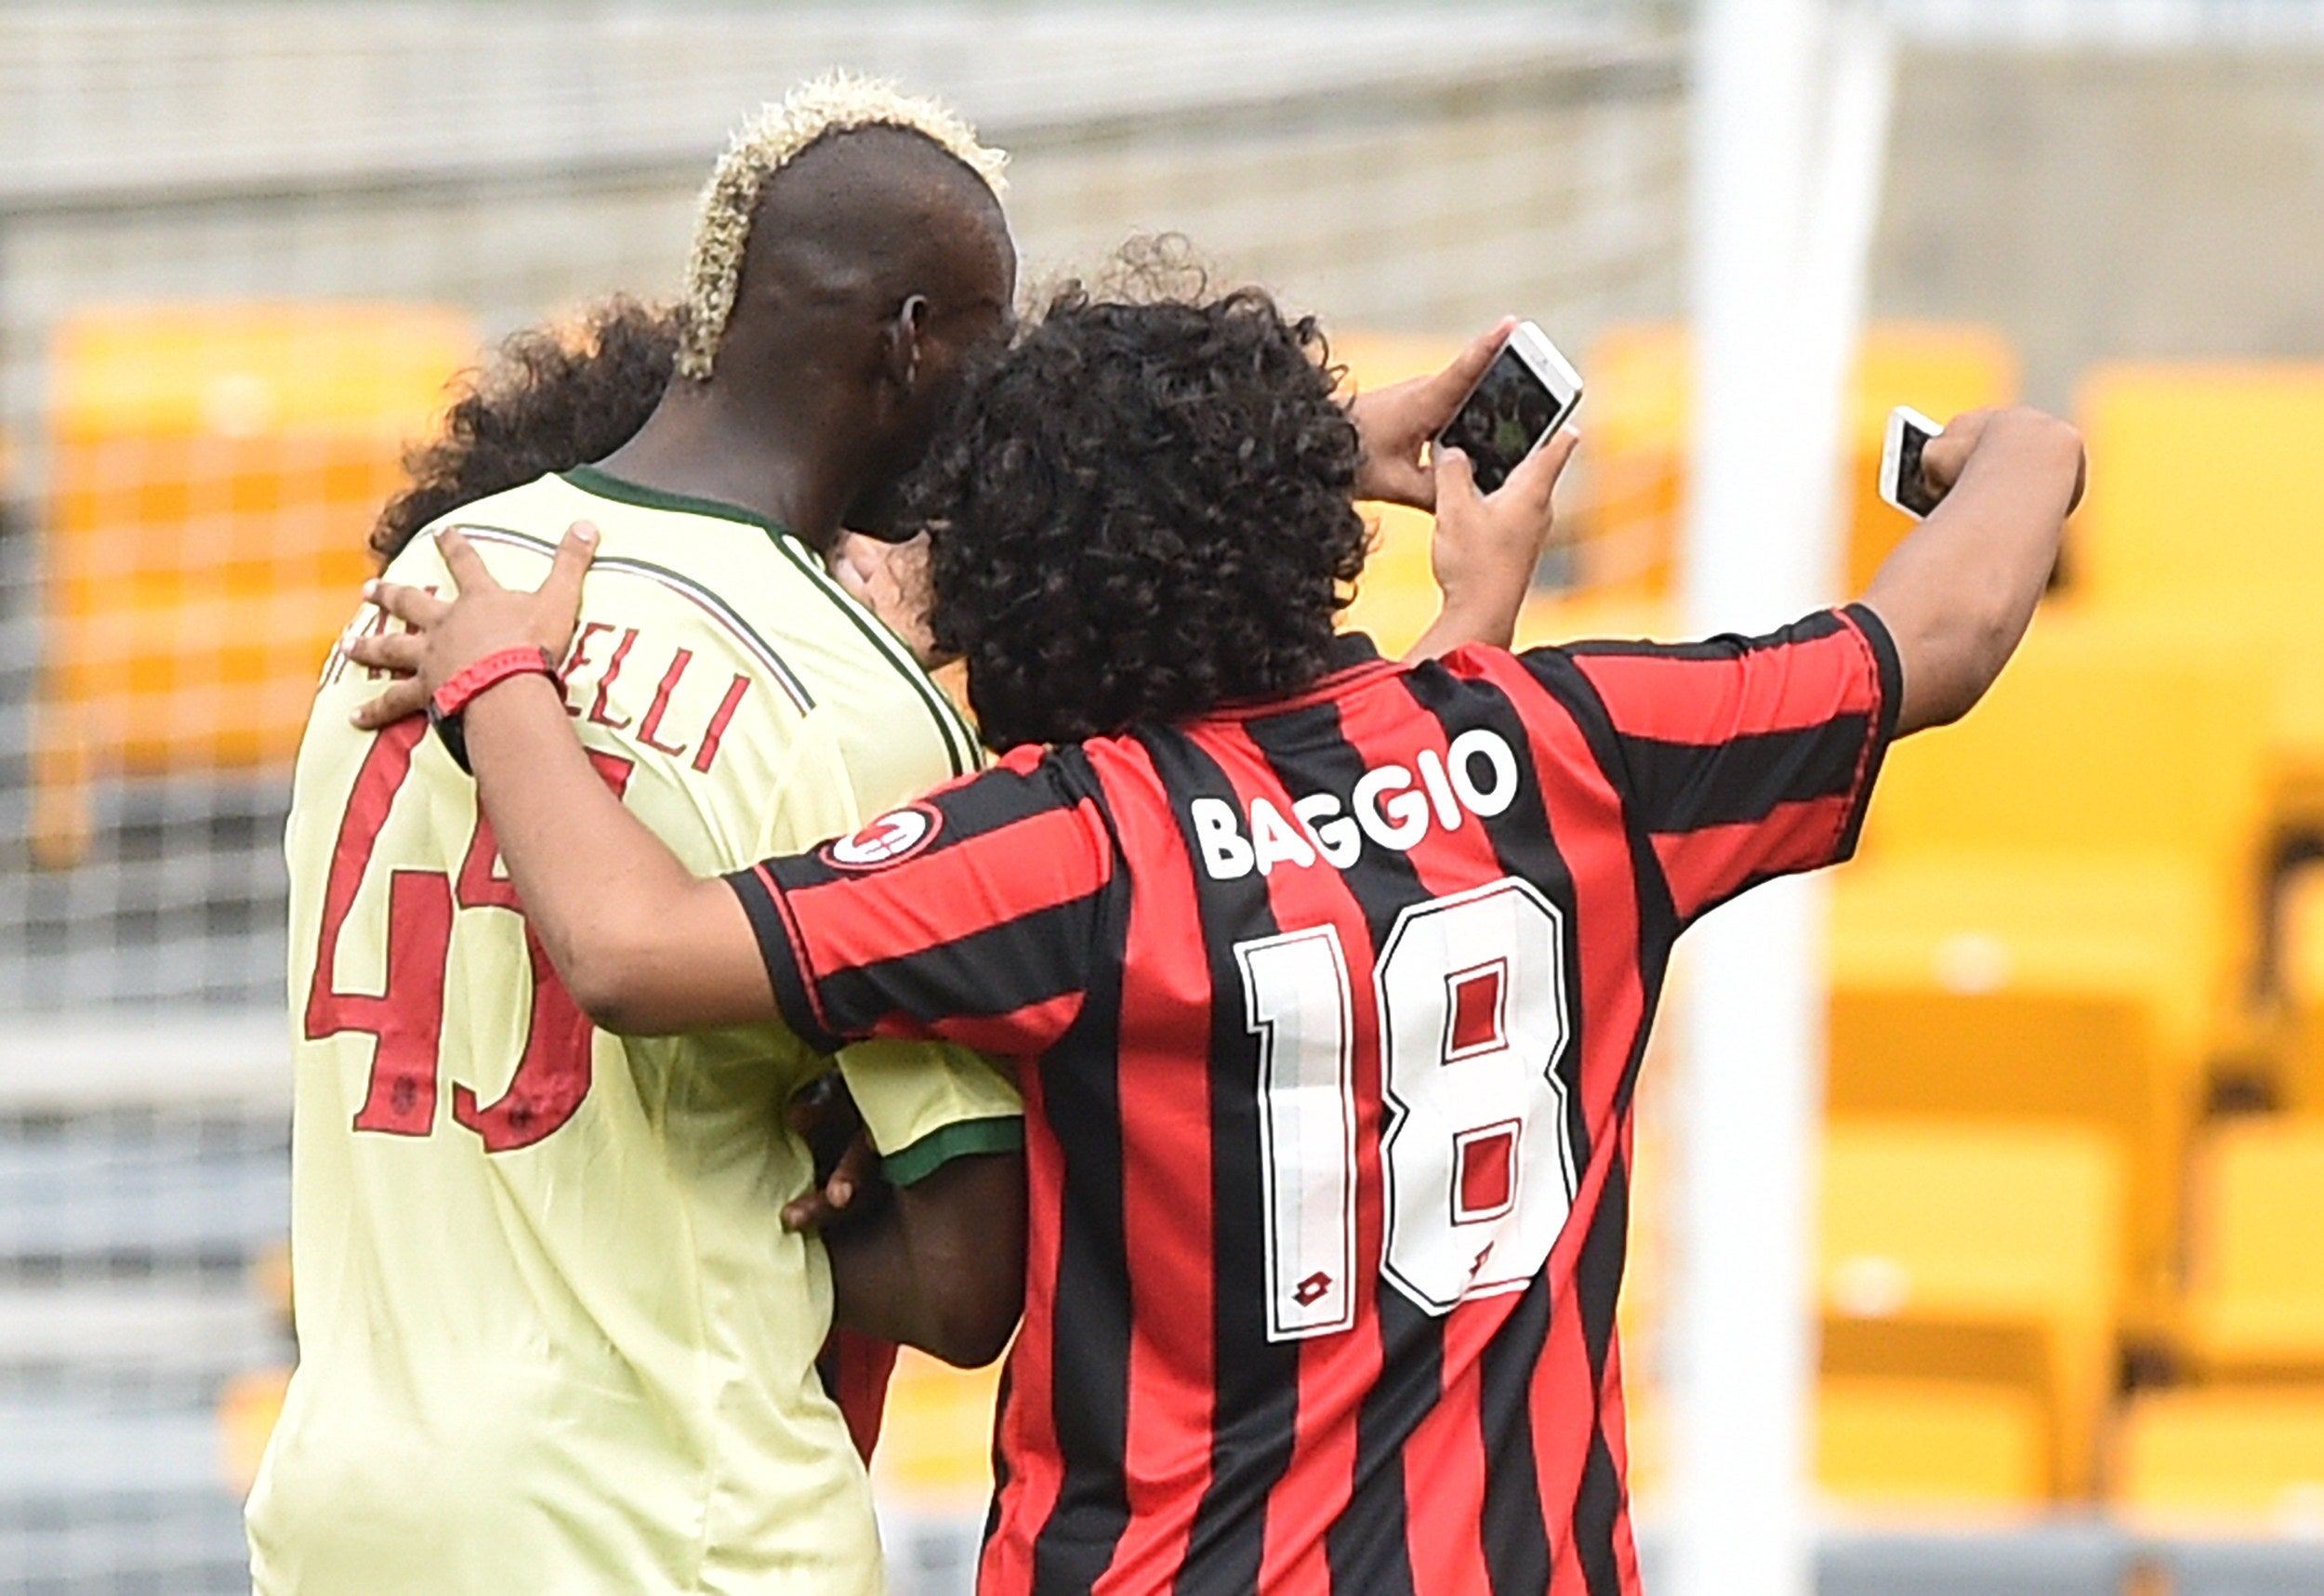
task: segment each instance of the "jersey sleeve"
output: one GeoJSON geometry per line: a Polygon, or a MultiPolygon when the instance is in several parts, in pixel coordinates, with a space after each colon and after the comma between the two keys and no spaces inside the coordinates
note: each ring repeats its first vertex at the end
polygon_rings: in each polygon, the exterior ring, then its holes
{"type": "Polygon", "coordinates": [[[946,1041],[997,1056],[1029,1057],[1049,1049],[1076,1021],[1092,977],[1109,898],[1117,889],[1116,851],[1094,786],[1067,780],[1060,758],[1030,749],[806,853],[772,859],[726,877],[750,917],[782,1016],[803,1039],[826,1052],[866,1038],[946,1041]]]}
{"type": "Polygon", "coordinates": [[[1015,1087],[998,1067],[973,1051],[949,1045],[875,1040],[848,1047],[838,1061],[889,1181],[898,1186],[910,1186],[957,1156],[1018,1151],[1023,1147],[1023,1103],[1015,1087]]]}
{"type": "Polygon", "coordinates": [[[1649,838],[1681,920],[1689,920],[1762,880],[1837,863],[1854,852],[1881,760],[1894,735],[1901,692],[1901,669],[1890,634],[1871,610],[1856,605],[1816,613],[1763,638],[1722,637],[1689,645],[1594,642],[1535,651],[1523,657],[1543,683],[1578,677],[1603,711],[1612,746],[1612,777],[1649,838]]]}

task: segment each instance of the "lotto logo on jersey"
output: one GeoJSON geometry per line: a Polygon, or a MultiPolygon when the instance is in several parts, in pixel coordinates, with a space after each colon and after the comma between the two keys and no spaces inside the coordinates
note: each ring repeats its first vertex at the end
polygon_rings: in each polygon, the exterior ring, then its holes
{"type": "Polygon", "coordinates": [[[878,817],[852,836],[827,844],[822,853],[826,862],[838,867],[853,870],[868,870],[897,863],[922,851],[936,837],[942,825],[942,815],[931,806],[917,803],[878,817]]]}

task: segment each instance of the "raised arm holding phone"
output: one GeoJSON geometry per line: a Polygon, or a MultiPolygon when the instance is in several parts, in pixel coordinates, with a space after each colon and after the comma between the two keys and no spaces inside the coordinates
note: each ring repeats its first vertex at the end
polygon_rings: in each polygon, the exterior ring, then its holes
{"type": "MultiPolygon", "coordinates": [[[[1313,359],[1313,332],[1248,293],[1179,306],[1062,299],[979,384],[976,403],[933,456],[950,510],[936,547],[936,634],[961,646],[988,737],[1028,742],[996,767],[813,852],[699,881],[633,823],[586,764],[549,680],[522,669],[456,704],[505,861],[548,955],[600,1023],[649,1031],[777,1015],[819,1047],[851,1036],[939,1036],[1016,1058],[1028,1093],[1029,1286],[998,1444],[1008,1467],[980,1588],[1296,1587],[1325,1568],[1356,1589],[1395,1577],[1526,1591],[1591,1574],[1633,1589],[1618,1427],[1607,1410],[1632,1083],[1670,945],[1685,924],[1760,878],[1830,864],[1851,851],[1888,740],[1962,714],[2000,671],[2045,582],[2081,469],[2072,429],[2027,411],[1959,419],[1924,458],[1941,502],[1856,603],[1754,640],[1448,651],[1438,663],[1392,665],[1330,627],[1363,534],[1347,507],[1362,449],[1313,359]],[[1249,559],[1278,574],[1261,592],[1227,575],[1249,559]],[[1170,662],[1123,676],[1119,658],[1170,662]]],[[[377,600],[426,637],[366,640],[358,659],[418,668],[431,692],[501,650],[560,647],[591,556],[577,528],[537,595],[504,591],[452,540],[457,600],[382,588],[377,600]]],[[[1435,482],[1439,521],[1540,540],[1558,459],[1543,450],[1484,499],[1455,466],[1435,482]]]]}

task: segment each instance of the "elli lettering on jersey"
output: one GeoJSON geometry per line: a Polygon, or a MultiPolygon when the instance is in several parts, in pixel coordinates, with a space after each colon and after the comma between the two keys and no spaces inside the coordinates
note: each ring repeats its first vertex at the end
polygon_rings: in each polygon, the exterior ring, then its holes
{"type": "Polygon", "coordinates": [[[1393,763],[1367,768],[1346,795],[1322,791],[1295,799],[1288,817],[1267,797],[1253,797],[1243,815],[1226,799],[1203,796],[1190,800],[1187,811],[1205,870],[1215,880],[1237,879],[1256,871],[1264,877],[1283,863],[1307,868],[1320,861],[1340,870],[1353,865],[1367,844],[1408,852],[1435,826],[1455,831],[1472,815],[1484,820],[1502,814],[1515,799],[1520,781],[1520,762],[1505,739],[1493,731],[1477,727],[1456,736],[1441,758],[1434,749],[1420,750],[1409,766],[1393,763]]]}

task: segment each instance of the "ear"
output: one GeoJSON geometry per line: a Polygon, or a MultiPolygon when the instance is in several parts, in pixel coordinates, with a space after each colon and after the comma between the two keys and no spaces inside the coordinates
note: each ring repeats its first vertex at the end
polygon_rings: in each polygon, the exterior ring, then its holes
{"type": "Polygon", "coordinates": [[[929,304],[924,296],[915,294],[907,297],[882,333],[882,355],[884,375],[896,390],[908,398],[916,389],[920,361],[921,342],[929,317],[929,304]]]}

